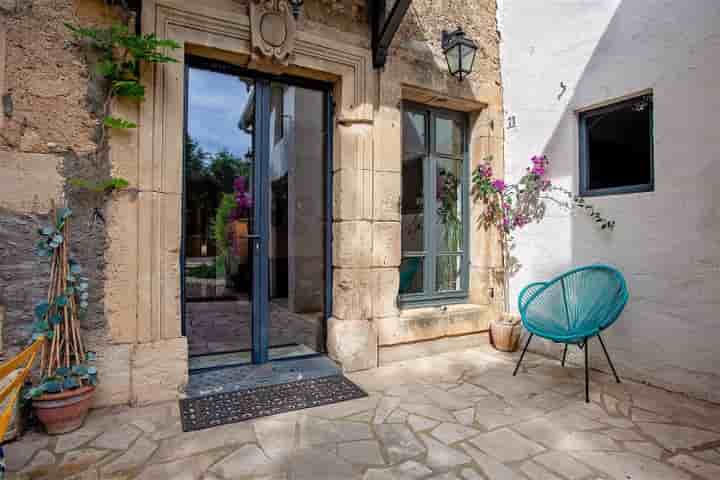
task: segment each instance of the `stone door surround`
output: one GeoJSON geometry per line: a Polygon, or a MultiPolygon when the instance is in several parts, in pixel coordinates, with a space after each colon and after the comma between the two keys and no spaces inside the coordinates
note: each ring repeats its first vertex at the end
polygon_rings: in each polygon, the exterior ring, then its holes
{"type": "MultiPolygon", "coordinates": [[[[333,170],[340,170],[343,165],[371,165],[373,151],[365,145],[369,140],[367,129],[354,130],[353,124],[369,125],[373,122],[372,87],[369,77],[372,71],[370,52],[340,38],[332,42],[311,32],[296,31],[291,65],[265,64],[251,60],[251,21],[245,8],[229,0],[216,0],[205,2],[188,2],[180,0],[151,0],[144,3],[142,22],[143,32],[174,40],[183,47],[172,53],[179,63],[161,65],[146,74],[143,79],[147,89],[147,100],[141,105],[138,162],[139,211],[138,240],[138,295],[136,336],[139,343],[181,338],[181,303],[179,259],[181,236],[182,180],[185,54],[190,52],[258,69],[333,82],[336,107],[335,142],[333,170]]],[[[341,240],[337,240],[333,248],[344,250],[341,240]]]]}

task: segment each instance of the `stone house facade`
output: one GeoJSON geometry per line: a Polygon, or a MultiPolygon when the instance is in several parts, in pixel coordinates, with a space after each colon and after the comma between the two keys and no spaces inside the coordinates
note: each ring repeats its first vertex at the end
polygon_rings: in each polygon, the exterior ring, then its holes
{"type": "MultiPolygon", "coordinates": [[[[36,229],[47,217],[51,199],[65,198],[75,210],[75,252],[92,280],[91,312],[83,328],[89,343],[97,352],[101,383],[95,405],[142,404],[176,398],[188,378],[189,346],[183,319],[183,231],[184,190],[183,163],[189,58],[200,58],[240,68],[250,76],[295,79],[326,84],[335,109],[329,123],[332,136],[329,174],[332,216],[327,225],[332,232],[328,293],[323,350],[347,371],[369,369],[386,362],[487,342],[488,322],[500,313],[503,291],[490,274],[500,261],[495,237],[475,227],[476,214],[466,183],[458,188],[466,243],[453,258],[456,296],[412,303],[399,296],[407,249],[402,244],[405,216],[403,178],[409,111],[420,111],[424,135],[437,135],[432,148],[442,140],[429,119],[458,118],[463,129],[456,159],[465,173],[490,156],[497,171],[503,170],[503,113],[495,0],[415,0],[410,6],[391,45],[384,68],[374,68],[367,4],[362,0],[307,0],[298,20],[285,25],[271,55],[290,56],[274,62],[261,53],[257,42],[272,40],[277,30],[263,31],[262,19],[252,12],[259,4],[241,0],[209,0],[204,2],[145,0],[135,13],[97,0],[0,0],[0,90],[3,100],[0,130],[0,300],[8,309],[3,325],[4,353],[15,353],[27,340],[33,303],[44,295],[46,273],[32,252],[36,229]],[[86,52],[76,45],[63,23],[103,26],[119,21],[138,24],[142,33],[174,40],[182,47],[169,53],[178,61],[143,71],[146,99],[141,103],[115,103],[112,111],[139,124],[137,129],[110,134],[109,149],[98,149],[98,111],[104,98],[86,52]],[[454,30],[459,24],[479,46],[473,72],[463,83],[450,76],[440,46],[441,30],[454,30]],[[67,183],[74,176],[103,179],[110,175],[127,178],[131,188],[99,204],[67,183]],[[99,207],[102,220],[92,214],[99,207]]],[[[432,272],[440,268],[432,256],[432,272]]]]}

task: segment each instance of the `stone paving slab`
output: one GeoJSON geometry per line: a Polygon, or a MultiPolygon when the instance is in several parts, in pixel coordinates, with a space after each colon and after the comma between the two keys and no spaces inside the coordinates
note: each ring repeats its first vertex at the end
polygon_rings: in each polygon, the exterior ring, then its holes
{"type": "Polygon", "coordinates": [[[181,432],[177,402],[139,408],[121,407],[92,411],[83,428],[66,436],[50,437],[35,432],[5,446],[10,479],[141,480],[181,479],[196,480],[266,479],[415,480],[597,480],[720,479],[720,407],[635,383],[616,384],[610,376],[592,371],[591,403],[585,405],[582,368],[558,366],[557,361],[530,354],[518,377],[511,377],[516,356],[482,347],[403,362],[349,375],[371,397],[195,432],[181,432]]]}

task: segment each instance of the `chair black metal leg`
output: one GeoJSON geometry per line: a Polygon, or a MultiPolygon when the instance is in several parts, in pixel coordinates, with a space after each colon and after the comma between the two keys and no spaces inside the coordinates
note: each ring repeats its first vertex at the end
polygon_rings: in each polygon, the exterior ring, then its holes
{"type": "Polygon", "coordinates": [[[586,399],[586,403],[589,403],[589,376],[588,353],[588,340],[586,337],[584,344],[585,366],[585,387],[586,399]]]}
{"type": "Polygon", "coordinates": [[[534,334],[531,333],[529,336],[524,348],[513,373],[513,376],[516,376],[527,349],[531,340],[532,339],[534,334]]]}
{"type": "Polygon", "coordinates": [[[602,339],[600,335],[599,334],[597,335],[602,347],[609,364],[617,382],[617,383],[621,383],[621,382],[614,366],[611,360],[608,352],[602,339]]]}
{"type": "Polygon", "coordinates": [[[565,365],[566,358],[568,347],[568,343],[564,344],[564,349],[561,365],[563,368],[565,365]]]}

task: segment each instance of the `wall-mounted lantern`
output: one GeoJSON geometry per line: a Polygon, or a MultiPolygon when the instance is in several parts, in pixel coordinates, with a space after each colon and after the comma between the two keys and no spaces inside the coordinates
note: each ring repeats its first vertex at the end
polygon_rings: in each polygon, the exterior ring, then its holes
{"type": "Polygon", "coordinates": [[[474,41],[466,37],[464,32],[460,26],[454,31],[449,33],[443,29],[441,43],[442,49],[447,61],[449,71],[451,75],[461,81],[471,73],[476,54],[478,48],[474,41]]]}
{"type": "Polygon", "coordinates": [[[296,20],[299,16],[301,8],[304,4],[304,0],[288,0],[288,4],[289,3],[291,7],[292,13],[296,20]]]}

